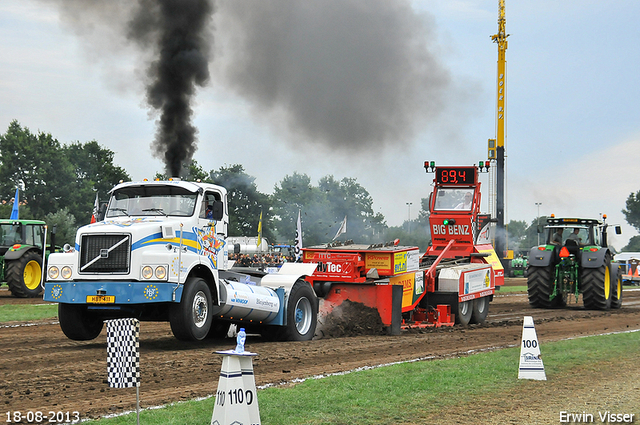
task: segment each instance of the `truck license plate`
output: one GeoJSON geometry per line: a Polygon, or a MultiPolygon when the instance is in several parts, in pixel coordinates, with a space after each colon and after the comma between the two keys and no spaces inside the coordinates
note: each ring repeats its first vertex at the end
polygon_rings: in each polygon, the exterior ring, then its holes
{"type": "Polygon", "coordinates": [[[95,295],[97,296],[88,296],[86,297],[86,301],[87,303],[100,304],[104,304],[115,303],[115,296],[101,296],[95,295]]]}

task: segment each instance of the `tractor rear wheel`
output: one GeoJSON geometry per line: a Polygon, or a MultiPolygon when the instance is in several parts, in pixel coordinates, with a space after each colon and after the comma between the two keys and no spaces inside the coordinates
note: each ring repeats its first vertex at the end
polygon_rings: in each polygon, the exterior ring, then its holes
{"type": "Polygon", "coordinates": [[[41,283],[42,277],[42,258],[37,252],[32,250],[27,252],[18,259],[7,261],[7,267],[6,280],[12,294],[16,297],[24,298],[29,297],[37,297],[42,291],[42,287],[41,283]]]}
{"type": "Polygon", "coordinates": [[[550,300],[550,296],[553,290],[554,278],[554,267],[550,265],[545,267],[529,266],[527,273],[527,289],[529,304],[535,308],[557,308],[566,306],[566,293],[562,292],[556,294],[554,298],[550,300]]]}
{"type": "Polygon", "coordinates": [[[623,291],[622,278],[622,271],[618,265],[614,263],[611,268],[611,289],[612,293],[611,298],[611,309],[619,309],[622,304],[622,295],[623,291]]]}
{"type": "Polygon", "coordinates": [[[95,339],[101,332],[104,324],[103,319],[91,314],[87,309],[86,305],[70,304],[59,303],[58,308],[58,315],[60,326],[63,332],[70,340],[83,341],[95,339]]]}
{"type": "Polygon", "coordinates": [[[611,270],[611,259],[608,254],[604,259],[604,264],[597,268],[583,268],[582,273],[582,289],[584,306],[588,309],[603,310],[607,310],[611,307],[612,299],[611,270]]]}

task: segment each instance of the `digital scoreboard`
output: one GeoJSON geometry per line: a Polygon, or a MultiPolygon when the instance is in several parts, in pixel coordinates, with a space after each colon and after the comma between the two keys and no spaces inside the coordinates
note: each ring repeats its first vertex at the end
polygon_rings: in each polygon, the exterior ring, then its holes
{"type": "Polygon", "coordinates": [[[436,176],[436,183],[439,184],[464,185],[471,185],[476,183],[476,173],[477,169],[473,165],[468,167],[437,167],[435,172],[436,176]]]}

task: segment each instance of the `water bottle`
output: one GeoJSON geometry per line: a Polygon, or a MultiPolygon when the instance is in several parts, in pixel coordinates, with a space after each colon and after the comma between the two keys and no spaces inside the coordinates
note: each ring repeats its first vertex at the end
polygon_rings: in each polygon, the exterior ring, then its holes
{"type": "Polygon", "coordinates": [[[237,343],[236,347],[234,351],[237,353],[243,353],[244,351],[244,347],[246,339],[246,335],[245,330],[244,328],[240,328],[239,332],[237,334],[237,343]]]}

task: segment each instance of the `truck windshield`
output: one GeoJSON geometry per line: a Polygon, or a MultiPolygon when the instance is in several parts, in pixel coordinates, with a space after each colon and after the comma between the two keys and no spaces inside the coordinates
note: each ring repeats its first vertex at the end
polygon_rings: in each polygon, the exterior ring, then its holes
{"type": "Polygon", "coordinates": [[[189,191],[181,187],[171,186],[137,186],[122,188],[114,192],[111,197],[105,217],[138,216],[192,216],[196,205],[197,194],[189,191]]]}
{"type": "Polygon", "coordinates": [[[470,211],[472,205],[474,190],[473,188],[438,188],[436,192],[436,198],[434,206],[434,211],[447,210],[463,210],[470,211]]]}

